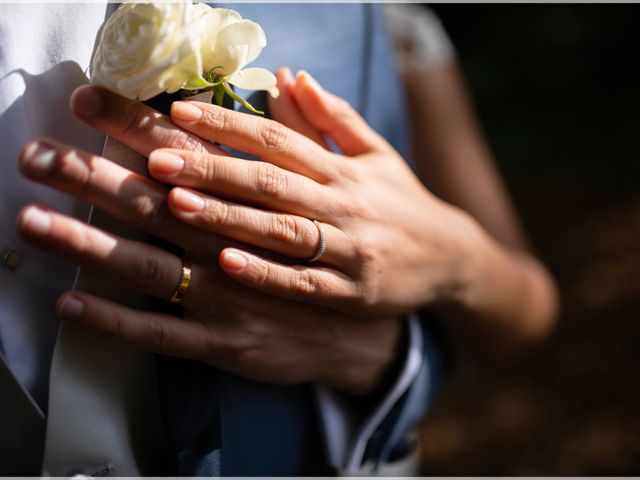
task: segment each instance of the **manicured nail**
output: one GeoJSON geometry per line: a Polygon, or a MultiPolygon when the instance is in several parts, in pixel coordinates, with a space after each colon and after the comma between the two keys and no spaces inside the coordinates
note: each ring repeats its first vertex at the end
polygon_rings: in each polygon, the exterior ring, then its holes
{"type": "Polygon", "coordinates": [[[243,254],[239,252],[235,251],[225,251],[222,259],[224,266],[229,269],[239,271],[246,267],[248,263],[248,258],[243,254]]]}
{"type": "Polygon", "coordinates": [[[95,117],[103,111],[105,104],[103,96],[97,88],[93,86],[84,86],[76,89],[71,98],[71,102],[72,110],[79,115],[86,118],[95,117]]]}
{"type": "Polygon", "coordinates": [[[173,102],[171,110],[172,117],[176,118],[176,119],[188,122],[193,122],[199,120],[202,116],[202,110],[192,104],[185,102],[173,102]]]}
{"type": "Polygon", "coordinates": [[[84,311],[85,307],[84,303],[77,298],[73,296],[66,296],[62,301],[59,308],[61,315],[65,317],[70,318],[79,317],[84,311]]]}
{"type": "Polygon", "coordinates": [[[179,188],[173,190],[172,198],[174,205],[178,208],[185,211],[190,212],[197,212],[203,210],[205,206],[205,202],[203,198],[189,191],[179,188]]]}
{"type": "Polygon", "coordinates": [[[30,173],[35,173],[41,175],[48,174],[55,163],[56,151],[52,146],[42,142],[37,141],[30,144],[25,150],[20,161],[24,167],[28,169],[30,173]]]}
{"type": "Polygon", "coordinates": [[[287,87],[294,82],[294,78],[290,68],[286,67],[282,67],[276,71],[276,75],[278,82],[278,87],[283,88],[287,87]]]}
{"type": "Polygon", "coordinates": [[[175,154],[163,151],[153,151],[149,158],[149,167],[154,173],[167,176],[174,175],[180,172],[184,167],[185,162],[183,158],[175,154]]]}
{"type": "Polygon", "coordinates": [[[323,88],[321,86],[310,73],[305,70],[298,71],[296,76],[297,80],[300,80],[307,84],[310,88],[318,92],[323,92],[323,88]]]}
{"type": "Polygon", "coordinates": [[[51,219],[50,214],[36,207],[32,206],[27,208],[23,215],[23,220],[22,225],[29,233],[42,236],[46,235],[49,231],[51,223],[51,219]]]}

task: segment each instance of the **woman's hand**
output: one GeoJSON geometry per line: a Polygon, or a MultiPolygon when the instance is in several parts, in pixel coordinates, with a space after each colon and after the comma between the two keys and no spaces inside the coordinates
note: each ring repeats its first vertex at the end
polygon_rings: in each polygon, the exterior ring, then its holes
{"type": "Polygon", "coordinates": [[[175,102],[171,119],[181,128],[203,138],[258,156],[263,162],[242,160],[226,155],[170,149],[155,150],[149,157],[149,171],[157,180],[177,186],[169,194],[169,209],[178,219],[191,226],[296,259],[295,265],[285,264],[236,247],[222,250],[219,263],[229,276],[253,289],[287,299],[330,307],[354,315],[399,315],[435,302],[464,302],[473,284],[484,244],[480,231],[465,213],[437,199],[423,186],[396,151],[368,125],[345,101],[322,90],[306,73],[287,84],[282,72],[278,73],[284,100],[278,100],[277,111],[298,117],[288,121],[304,134],[276,122],[197,102],[175,102]],[[305,264],[319,248],[319,232],[313,219],[322,223],[327,237],[327,248],[317,264],[305,264]],[[335,143],[343,153],[332,152],[323,145],[325,136],[335,143]]]}

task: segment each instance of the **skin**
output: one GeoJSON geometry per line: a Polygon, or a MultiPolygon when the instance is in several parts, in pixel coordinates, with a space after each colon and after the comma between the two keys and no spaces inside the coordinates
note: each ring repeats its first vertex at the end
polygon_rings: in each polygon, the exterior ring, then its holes
{"type": "MultiPolygon", "coordinates": [[[[384,379],[399,349],[403,325],[401,321],[384,315],[371,315],[365,319],[320,306],[310,306],[300,302],[286,301],[248,288],[229,278],[219,266],[222,250],[230,245],[241,246],[238,242],[184,224],[172,216],[167,206],[170,189],[156,181],[136,174],[108,160],[48,139],[38,139],[25,145],[19,159],[19,169],[28,178],[74,196],[106,211],[120,220],[183,248],[193,263],[192,285],[183,299],[184,315],[179,317],[137,311],[82,292],[71,292],[61,297],[58,307],[62,318],[93,329],[99,334],[129,342],[143,349],[163,354],[195,359],[235,373],[262,381],[283,384],[318,382],[356,394],[371,393],[384,379]]],[[[182,262],[180,258],[157,247],[117,237],[40,205],[27,205],[18,215],[17,228],[26,241],[54,255],[97,272],[113,281],[163,299],[168,299],[177,285],[182,262]]],[[[141,104],[132,106],[129,101],[97,88],[87,87],[78,91],[71,101],[72,109],[83,119],[146,156],[159,146],[188,147],[195,151],[225,154],[219,147],[177,128],[168,118],[141,104]],[[98,93],[104,97],[98,101],[91,93],[98,93]]]]}
{"type": "MultiPolygon", "coordinates": [[[[18,161],[24,176],[96,205],[122,220],[183,248],[194,265],[192,285],[183,300],[184,318],[134,311],[78,291],[63,295],[58,305],[61,317],[155,352],[191,358],[255,379],[277,383],[319,382],[355,393],[369,393],[381,383],[401,348],[402,315],[429,305],[464,331],[499,347],[528,344],[544,335],[552,325],[555,309],[553,284],[542,266],[524,250],[509,249],[485,227],[482,218],[436,196],[422,184],[392,147],[372,130],[347,103],[323,90],[307,73],[294,79],[286,69],[277,73],[282,96],[271,105],[276,122],[196,102],[175,102],[170,119],[142,105],[135,105],[95,87],[81,87],[72,98],[72,109],[82,119],[149,158],[149,180],[103,159],[42,138],[26,145],[18,161]],[[328,237],[328,250],[316,264],[304,261],[318,250],[318,230],[310,219],[321,221],[328,237]],[[251,162],[233,158],[211,141],[256,155],[264,162],[251,162]],[[340,154],[326,149],[326,137],[339,147],[340,154]],[[523,316],[522,303],[530,307],[523,316]]],[[[40,206],[29,205],[18,216],[18,231],[32,244],[151,295],[168,299],[178,281],[181,259],[161,249],[117,237],[40,206]]],[[[512,217],[496,220],[507,232],[518,228],[512,217]]],[[[453,101],[462,93],[454,90],[453,101]]]]}
{"type": "Polygon", "coordinates": [[[429,71],[407,75],[404,80],[410,106],[413,148],[418,174],[430,191],[446,202],[467,212],[482,230],[485,238],[484,249],[476,252],[478,260],[475,286],[470,289],[466,303],[435,306],[440,314],[454,330],[453,338],[463,343],[459,350],[479,353],[476,358],[500,361],[524,351],[529,347],[545,338],[552,330],[556,321],[559,301],[555,282],[543,264],[535,257],[519,223],[516,213],[479,125],[462,74],[454,62],[429,71]]]}

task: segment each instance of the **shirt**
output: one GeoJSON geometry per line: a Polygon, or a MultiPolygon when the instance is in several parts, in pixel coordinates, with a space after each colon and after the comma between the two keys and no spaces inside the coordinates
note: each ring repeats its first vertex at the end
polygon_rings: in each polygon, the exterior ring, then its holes
{"type": "Polygon", "coordinates": [[[63,213],[82,218],[88,217],[88,207],[65,195],[24,179],[17,170],[17,157],[22,144],[36,136],[48,136],[100,154],[105,137],[74,118],[68,107],[69,94],[79,85],[87,82],[86,76],[96,34],[105,17],[106,3],[100,4],[0,4],[0,146],[1,171],[0,178],[0,248],[3,256],[12,251],[20,257],[20,265],[15,270],[0,268],[0,336],[3,355],[14,374],[42,408],[46,406],[49,366],[58,325],[55,309],[57,298],[72,287],[76,268],[25,244],[16,234],[15,219],[20,208],[29,202],[41,202],[63,213]]]}

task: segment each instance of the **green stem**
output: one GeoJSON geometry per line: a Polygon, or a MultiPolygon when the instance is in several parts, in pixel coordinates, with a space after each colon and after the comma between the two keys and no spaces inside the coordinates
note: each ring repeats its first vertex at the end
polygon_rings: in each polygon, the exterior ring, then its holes
{"type": "Polygon", "coordinates": [[[214,88],[214,100],[216,104],[217,105],[221,107],[223,106],[225,91],[222,85],[216,85],[214,88]]]}
{"type": "Polygon", "coordinates": [[[256,109],[244,99],[239,96],[229,87],[228,83],[224,82],[222,85],[224,89],[224,92],[228,95],[234,100],[238,102],[250,111],[260,115],[264,115],[264,112],[256,109]]]}

